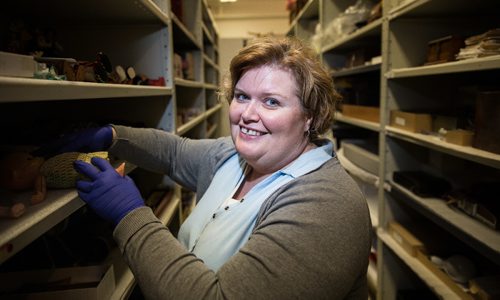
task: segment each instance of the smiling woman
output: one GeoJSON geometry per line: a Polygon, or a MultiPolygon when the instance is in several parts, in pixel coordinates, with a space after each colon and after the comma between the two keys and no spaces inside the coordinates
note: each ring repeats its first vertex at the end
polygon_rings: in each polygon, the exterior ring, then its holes
{"type": "Polygon", "coordinates": [[[92,164],[76,163],[76,169],[91,179],[89,183],[78,184],[80,197],[102,217],[115,224],[114,237],[146,297],[154,299],[367,299],[366,273],[371,245],[370,240],[371,224],[366,202],[356,184],[343,169],[335,157],[331,141],[319,137],[331,126],[336,96],[331,79],[311,50],[296,40],[289,38],[276,39],[269,38],[258,40],[240,51],[231,62],[230,74],[223,91],[230,105],[231,136],[212,140],[192,140],[159,130],[111,125],[77,134],[68,139],[67,152],[83,145],[96,152],[94,145],[111,145],[107,151],[140,167],[165,174],[197,195],[197,204],[175,238],[145,204],[131,178],[117,175],[107,161],[95,159],[92,164]],[[104,129],[110,135],[96,135],[104,129]]]}

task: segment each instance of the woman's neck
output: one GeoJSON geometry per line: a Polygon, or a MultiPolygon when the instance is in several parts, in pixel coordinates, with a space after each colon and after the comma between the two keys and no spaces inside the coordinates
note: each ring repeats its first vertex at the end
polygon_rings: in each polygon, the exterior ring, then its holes
{"type": "MultiPolygon", "coordinates": [[[[235,193],[233,197],[235,199],[240,200],[255,186],[276,171],[285,167],[291,164],[296,158],[285,166],[282,167],[275,170],[267,171],[259,171],[251,166],[248,166],[248,171],[244,179],[235,193]]],[[[304,149],[299,156],[304,153],[316,147],[316,145],[309,143],[304,149]]]]}

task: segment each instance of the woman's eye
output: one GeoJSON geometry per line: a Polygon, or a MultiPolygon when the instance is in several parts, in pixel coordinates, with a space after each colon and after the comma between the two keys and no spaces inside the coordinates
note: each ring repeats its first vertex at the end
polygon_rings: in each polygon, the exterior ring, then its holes
{"type": "Polygon", "coordinates": [[[279,105],[279,101],[273,98],[268,98],[265,100],[265,104],[269,106],[273,106],[271,107],[277,106],[279,105]]]}
{"type": "Polygon", "coordinates": [[[234,98],[239,101],[242,101],[248,99],[248,98],[245,94],[237,93],[239,94],[235,94],[234,98]]]}

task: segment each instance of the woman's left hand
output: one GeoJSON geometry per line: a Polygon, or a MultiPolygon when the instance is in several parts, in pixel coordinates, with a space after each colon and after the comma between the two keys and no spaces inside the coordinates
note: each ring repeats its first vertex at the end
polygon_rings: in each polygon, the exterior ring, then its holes
{"type": "Polygon", "coordinates": [[[121,176],[111,165],[107,160],[97,157],[91,159],[91,164],[80,161],[74,161],[74,167],[76,171],[88,177],[91,181],[85,180],[81,180],[77,181],[76,186],[80,198],[85,202],[100,216],[116,225],[130,212],[135,209],[145,205],[139,191],[130,177],[126,176],[121,176]]]}

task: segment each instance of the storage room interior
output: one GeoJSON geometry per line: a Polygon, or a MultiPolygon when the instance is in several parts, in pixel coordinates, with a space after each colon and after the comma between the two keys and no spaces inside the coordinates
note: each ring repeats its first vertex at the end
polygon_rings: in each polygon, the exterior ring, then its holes
{"type": "MultiPolygon", "coordinates": [[[[496,0],[117,0],[32,1],[20,0],[3,2],[1,14],[0,57],[0,298],[31,295],[35,299],[137,299],[136,281],[112,238],[113,227],[96,216],[78,196],[74,186],[61,186],[52,181],[40,186],[40,169],[50,161],[29,155],[34,149],[65,134],[107,124],[156,128],[190,139],[208,139],[229,136],[228,104],[218,94],[233,56],[250,41],[263,36],[296,37],[314,48],[343,99],[336,104],[335,120],[327,137],[333,141],[335,156],[365,196],[372,223],[372,244],[367,273],[368,299],[500,299],[500,199],[500,41],[500,2],[496,0]],[[44,198],[35,202],[32,196],[43,189],[44,198]]],[[[146,203],[171,232],[177,232],[195,206],[196,195],[166,177],[126,163],[125,171],[135,182],[146,203]]]]}

